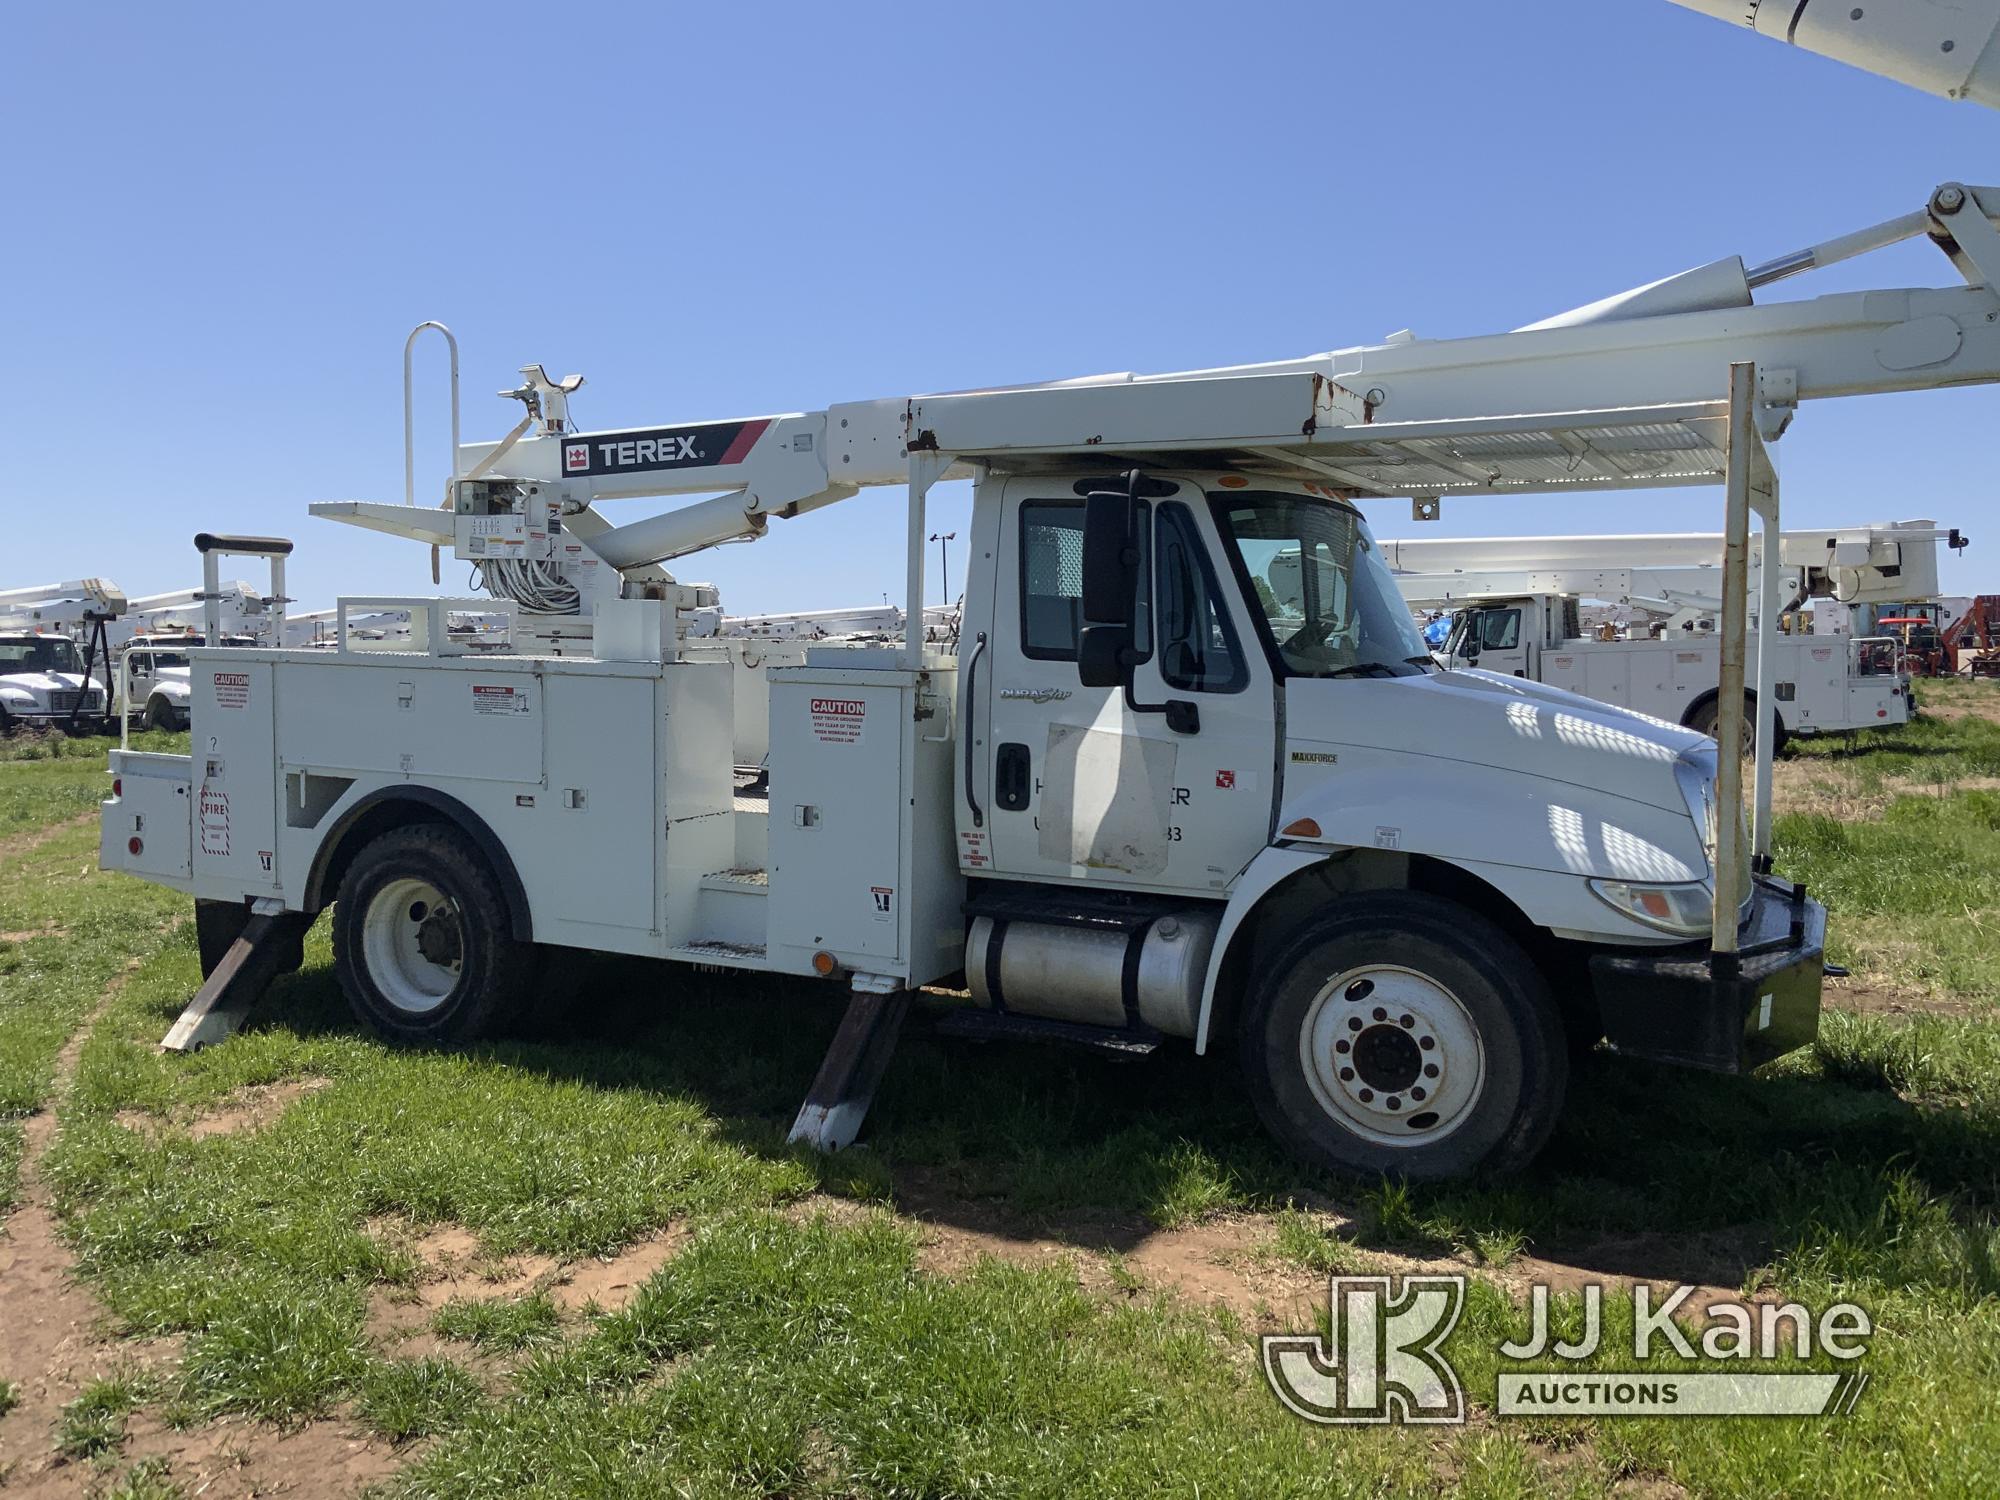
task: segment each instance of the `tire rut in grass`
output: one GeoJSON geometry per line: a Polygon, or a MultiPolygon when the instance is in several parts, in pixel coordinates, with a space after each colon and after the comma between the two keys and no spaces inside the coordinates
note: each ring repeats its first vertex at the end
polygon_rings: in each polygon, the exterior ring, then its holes
{"type": "Polygon", "coordinates": [[[19,1171],[19,1202],[0,1224],[0,1329],[6,1330],[4,1377],[18,1384],[18,1404],[0,1420],[0,1480],[11,1494],[24,1483],[33,1491],[37,1480],[64,1466],[54,1450],[63,1407],[92,1379],[136,1363],[134,1347],[116,1348],[96,1335],[97,1304],[74,1280],[72,1259],[58,1232],[49,1189],[39,1169],[55,1130],[55,1105],[71,1087],[81,1051],[91,1032],[142,961],[135,957],[115,976],[57,1055],[54,1082],[44,1106],[26,1119],[19,1171]]]}
{"type": "Polygon", "coordinates": [[[98,810],[93,808],[68,818],[0,838],[0,859],[16,859],[48,843],[87,822],[95,820],[99,815],[98,810]]]}

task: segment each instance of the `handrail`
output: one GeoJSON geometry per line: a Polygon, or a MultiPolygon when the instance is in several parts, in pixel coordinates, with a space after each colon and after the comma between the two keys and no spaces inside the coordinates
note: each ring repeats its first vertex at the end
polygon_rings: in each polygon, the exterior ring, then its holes
{"type": "Polygon", "coordinates": [[[117,672],[115,710],[120,718],[120,751],[129,751],[130,712],[129,693],[129,660],[133,647],[129,644],[120,650],[117,672]]]}
{"type": "Polygon", "coordinates": [[[412,376],[412,355],[414,342],[425,329],[435,329],[443,335],[449,346],[452,444],[451,473],[455,480],[458,476],[460,438],[459,351],[455,337],[447,326],[432,319],[417,325],[407,337],[403,354],[405,462],[405,504],[414,505],[414,430],[412,376]]]}
{"type": "Polygon", "coordinates": [[[987,646],[987,632],[981,631],[976,634],[974,647],[965,666],[963,687],[965,708],[959,728],[964,744],[965,797],[972,814],[973,827],[983,829],[984,815],[975,793],[973,778],[975,740],[972,731],[976,723],[976,702],[973,696],[978,662],[987,646]]]}

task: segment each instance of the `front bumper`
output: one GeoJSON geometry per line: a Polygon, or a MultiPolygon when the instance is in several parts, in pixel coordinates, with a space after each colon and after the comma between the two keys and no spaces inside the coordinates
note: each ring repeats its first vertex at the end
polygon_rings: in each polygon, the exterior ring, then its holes
{"type": "Polygon", "coordinates": [[[1597,951],[1590,959],[1591,979],[1607,1041],[1619,1053],[1662,1062],[1729,1073],[1742,1072],[1814,1042],[1818,1033],[1826,919],[1825,907],[1790,883],[1760,876],[1755,882],[1750,913],[1739,929],[1739,949],[1733,965],[1701,943],[1666,949],[1597,951]]]}

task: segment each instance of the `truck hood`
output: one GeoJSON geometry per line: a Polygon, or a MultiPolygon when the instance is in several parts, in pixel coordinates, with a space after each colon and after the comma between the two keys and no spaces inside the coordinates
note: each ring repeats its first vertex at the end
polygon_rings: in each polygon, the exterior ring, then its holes
{"type": "Polygon", "coordinates": [[[1288,687],[1286,737],[1294,748],[1314,743],[1395,752],[1518,772],[1593,789],[1685,815],[1688,808],[1675,776],[1675,764],[1691,753],[1713,748],[1707,737],[1664,721],[1523,679],[1468,668],[1410,677],[1329,682],[1297,680],[1288,687]]]}
{"type": "MultiPolygon", "coordinates": [[[[85,679],[81,674],[65,673],[17,672],[0,675],[0,685],[27,691],[40,695],[79,690],[85,686],[85,679]]],[[[92,689],[101,686],[93,679],[88,684],[92,689]]]]}

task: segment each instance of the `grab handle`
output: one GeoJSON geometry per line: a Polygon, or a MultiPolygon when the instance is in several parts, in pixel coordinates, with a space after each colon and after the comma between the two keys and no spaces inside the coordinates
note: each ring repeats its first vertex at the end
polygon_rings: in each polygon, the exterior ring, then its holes
{"type": "Polygon", "coordinates": [[[964,763],[965,795],[975,828],[983,828],[984,812],[977,799],[974,786],[975,739],[972,731],[976,723],[976,700],[974,696],[977,666],[987,644],[987,632],[977,632],[974,648],[965,666],[964,697],[965,708],[960,729],[964,742],[964,763]]]}

